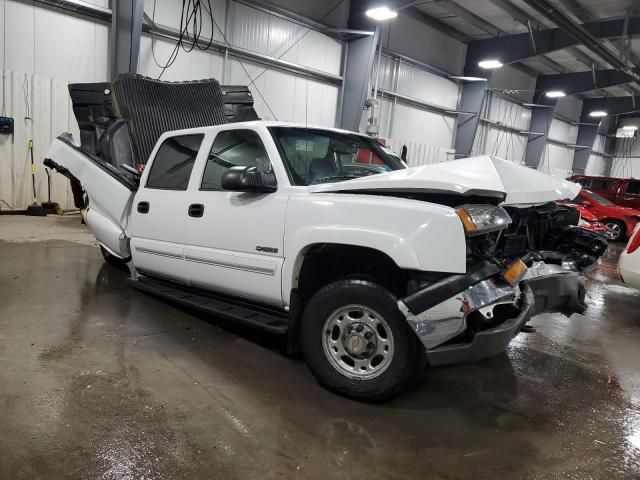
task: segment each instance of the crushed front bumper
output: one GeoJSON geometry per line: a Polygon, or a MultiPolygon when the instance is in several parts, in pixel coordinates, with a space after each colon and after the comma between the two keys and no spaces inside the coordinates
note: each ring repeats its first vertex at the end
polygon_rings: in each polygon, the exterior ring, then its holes
{"type": "Polygon", "coordinates": [[[531,317],[544,311],[579,311],[582,307],[584,296],[584,288],[580,273],[575,265],[570,263],[555,264],[534,261],[518,285],[511,285],[504,281],[491,265],[482,265],[464,276],[454,276],[428,286],[399,301],[398,306],[409,324],[424,345],[430,366],[469,362],[495,355],[505,350],[509,343],[531,317]],[[487,322],[488,328],[469,333],[469,316],[476,311],[487,322]],[[442,300],[444,294],[447,298],[442,300]]]}

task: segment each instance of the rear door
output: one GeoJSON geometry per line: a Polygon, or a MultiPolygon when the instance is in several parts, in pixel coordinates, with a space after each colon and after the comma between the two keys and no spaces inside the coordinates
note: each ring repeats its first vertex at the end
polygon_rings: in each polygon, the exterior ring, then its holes
{"type": "Polygon", "coordinates": [[[589,180],[585,187],[597,193],[603,197],[611,201],[614,201],[616,196],[615,183],[610,179],[594,177],[589,180]]]}
{"type": "Polygon", "coordinates": [[[136,269],[142,273],[151,274],[184,283],[190,282],[184,264],[185,225],[190,201],[188,188],[194,166],[204,137],[203,133],[195,133],[172,136],[162,139],[152,155],[153,160],[146,168],[133,202],[129,231],[131,238],[131,251],[136,269]]]}
{"type": "Polygon", "coordinates": [[[636,209],[640,209],[640,180],[629,180],[622,183],[621,190],[616,199],[616,204],[627,207],[631,207],[636,209]]]}
{"type": "Polygon", "coordinates": [[[265,147],[270,138],[253,129],[228,127],[217,131],[205,155],[200,156],[194,176],[198,180],[190,186],[193,190],[190,194],[192,214],[186,218],[186,230],[185,261],[192,285],[282,306],[281,272],[284,256],[283,251],[285,215],[288,198],[286,175],[280,163],[272,163],[265,147]],[[274,170],[278,183],[278,191],[271,193],[232,192],[221,189],[221,180],[223,173],[233,166],[254,166],[263,171],[274,170]]]}

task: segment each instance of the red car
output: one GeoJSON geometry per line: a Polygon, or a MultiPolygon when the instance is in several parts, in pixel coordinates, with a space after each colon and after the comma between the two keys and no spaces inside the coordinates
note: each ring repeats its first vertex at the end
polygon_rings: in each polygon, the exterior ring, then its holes
{"type": "Polygon", "coordinates": [[[609,200],[615,204],[621,206],[640,209],[640,180],[631,178],[604,177],[600,176],[578,175],[573,175],[570,180],[579,184],[593,192],[609,200]]]}
{"type": "Polygon", "coordinates": [[[583,189],[572,202],[581,205],[590,213],[596,216],[598,220],[606,225],[610,230],[610,239],[615,241],[628,239],[640,218],[640,211],[632,208],[618,206],[606,199],[590,190],[583,189]]]}
{"type": "Polygon", "coordinates": [[[580,221],[578,225],[579,227],[602,235],[611,240],[611,230],[604,224],[600,222],[597,216],[590,212],[587,208],[580,204],[563,201],[557,201],[556,204],[563,206],[571,207],[577,210],[580,214],[580,221]]]}

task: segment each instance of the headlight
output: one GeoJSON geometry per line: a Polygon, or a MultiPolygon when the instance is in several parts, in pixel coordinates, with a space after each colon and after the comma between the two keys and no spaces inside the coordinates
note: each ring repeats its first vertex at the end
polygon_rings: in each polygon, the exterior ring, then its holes
{"type": "Polygon", "coordinates": [[[456,212],[463,224],[466,234],[470,236],[487,233],[506,228],[512,221],[509,215],[502,207],[498,206],[479,204],[463,205],[456,208],[456,212]]]}
{"type": "Polygon", "coordinates": [[[586,221],[581,218],[580,219],[578,223],[579,226],[589,226],[590,224],[586,221]]]}

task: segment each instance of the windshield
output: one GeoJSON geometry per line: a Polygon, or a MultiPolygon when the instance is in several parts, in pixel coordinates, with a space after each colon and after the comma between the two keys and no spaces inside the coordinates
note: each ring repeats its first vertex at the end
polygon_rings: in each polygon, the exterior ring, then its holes
{"type": "Polygon", "coordinates": [[[406,164],[389,149],[374,139],[354,134],[348,134],[319,129],[309,129],[293,127],[270,127],[269,129],[284,161],[293,185],[308,185],[337,182],[406,168],[406,164]]]}
{"type": "MultiPolygon", "coordinates": [[[[582,190],[586,193],[594,200],[598,203],[605,206],[615,206],[615,204],[603,197],[589,190],[582,190]]],[[[584,197],[580,198],[580,194],[577,199],[578,201],[575,203],[580,203],[580,200],[584,201],[585,200],[589,200],[585,198],[584,197]]]]}

